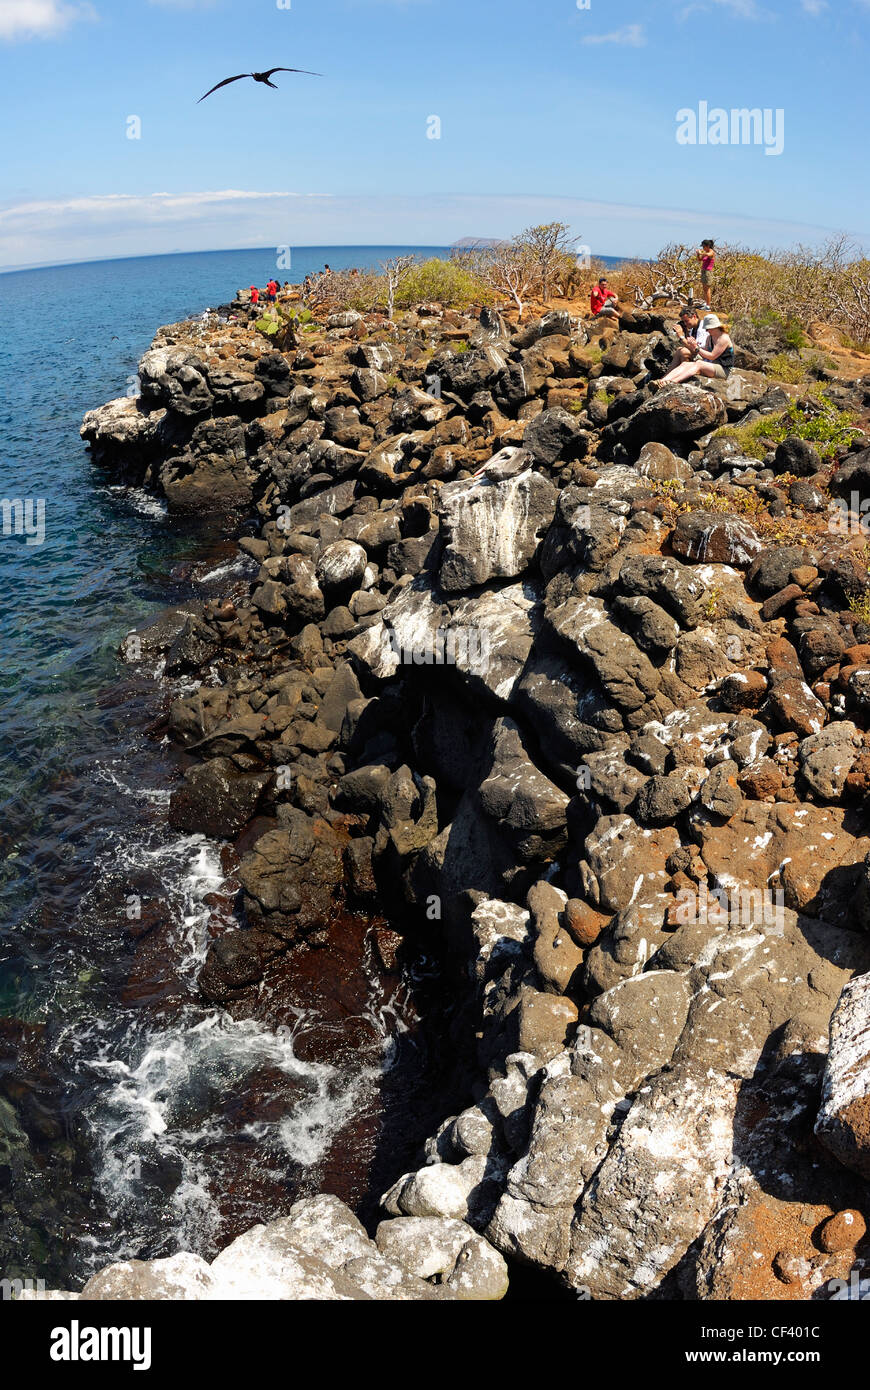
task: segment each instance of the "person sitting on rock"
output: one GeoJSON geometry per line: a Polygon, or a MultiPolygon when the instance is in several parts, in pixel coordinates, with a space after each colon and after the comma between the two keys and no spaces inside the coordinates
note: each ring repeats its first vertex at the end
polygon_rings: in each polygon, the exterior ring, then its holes
{"type": "Polygon", "coordinates": [[[651,383],[651,389],[657,389],[664,385],[687,381],[699,375],[712,378],[726,379],[734,365],[734,345],[719,317],[711,314],[702,319],[701,328],[710,336],[710,348],[697,347],[694,358],[678,364],[659,381],[651,383]]]}
{"type": "Polygon", "coordinates": [[[590,304],[593,318],[603,314],[613,317],[618,317],[619,312],[618,299],[614,291],[609,288],[607,278],[602,276],[592,290],[590,297],[590,304]]]}
{"type": "Polygon", "coordinates": [[[669,370],[684,362],[693,361],[699,348],[710,348],[710,336],[701,325],[699,315],[693,307],[687,306],[681,311],[675,331],[680,340],[671,362],[669,370]]]}
{"type": "Polygon", "coordinates": [[[260,293],[258,287],[251,285],[250,290],[251,304],[255,306],[259,304],[260,293]]]}

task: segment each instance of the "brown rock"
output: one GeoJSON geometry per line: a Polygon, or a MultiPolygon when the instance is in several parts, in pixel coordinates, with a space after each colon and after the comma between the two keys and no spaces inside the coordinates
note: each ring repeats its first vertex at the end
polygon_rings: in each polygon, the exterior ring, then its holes
{"type": "Polygon", "coordinates": [[[383,969],[388,972],[395,972],[398,968],[398,956],[403,940],[400,934],[386,927],[379,926],[374,929],[373,935],[375,951],[379,962],[383,969]]]}
{"type": "Polygon", "coordinates": [[[767,704],[770,711],[780,724],[804,737],[820,731],[827,719],[825,707],[802,678],[790,677],[780,682],[771,692],[767,704]]]}
{"type": "Polygon", "coordinates": [[[747,767],[738,778],[738,785],[744,796],[750,799],[761,801],[770,796],[777,796],[783,785],[783,774],[778,765],[771,759],[764,759],[747,767]]]}
{"type": "Polygon", "coordinates": [[[796,584],[791,584],[769,597],[761,606],[761,617],[764,622],[768,622],[781,614],[795,601],[802,597],[802,589],[796,584]]]}
{"type": "Polygon", "coordinates": [[[792,583],[796,584],[803,589],[807,589],[812,582],[818,577],[818,571],[815,567],[808,565],[802,565],[794,568],[790,573],[789,577],[792,583]]]}
{"type": "Polygon", "coordinates": [[[866,795],[870,790],[870,751],[865,751],[858,756],[846,778],[845,791],[850,794],[859,796],[866,795]]]}
{"type": "Polygon", "coordinates": [[[564,910],[565,926],[577,944],[584,948],[594,945],[609,919],[596,911],[583,900],[574,898],[568,901],[564,910]]]}
{"type": "Polygon", "coordinates": [[[565,997],[529,989],[524,992],[517,1011],[518,1027],[518,1050],[531,1052],[535,1056],[549,1060],[564,1048],[569,1030],[578,1019],[578,1011],[575,1005],[565,997]]]}
{"type": "Polygon", "coordinates": [[[853,1209],[838,1212],[823,1224],[818,1235],[819,1244],[825,1252],[830,1253],[853,1249],[863,1238],[866,1233],[866,1222],[859,1211],[853,1209]]]}
{"type": "Polygon", "coordinates": [[[854,673],[867,668],[865,664],[844,664],[839,667],[836,679],[836,685],[839,690],[845,692],[848,688],[849,680],[854,673]]]}
{"type": "Polygon", "coordinates": [[[792,644],[783,638],[776,638],[769,643],[766,650],[766,655],[772,676],[779,678],[794,677],[801,679],[804,674],[796,651],[792,644]]]}

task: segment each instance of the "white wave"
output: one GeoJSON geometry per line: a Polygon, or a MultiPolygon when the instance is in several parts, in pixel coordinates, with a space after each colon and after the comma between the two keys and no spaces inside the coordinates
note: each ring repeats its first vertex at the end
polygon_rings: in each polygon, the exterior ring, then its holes
{"type": "Polygon", "coordinates": [[[198,582],[204,585],[227,579],[244,578],[257,571],[258,567],[255,561],[242,553],[230,560],[222,562],[214,568],[197,575],[198,582]]]}
{"type": "Polygon", "coordinates": [[[168,507],[166,501],[157,497],[140,487],[129,487],[118,485],[110,485],[107,490],[112,494],[129,503],[133,510],[139,514],[157,520],[165,520],[168,514],[168,507]]]}
{"type": "MultiPolygon", "coordinates": [[[[237,1021],[216,1010],[198,1021],[184,1017],[165,1029],[135,1028],[120,1040],[108,1041],[94,1028],[88,1041],[97,1051],[84,1062],[87,1069],[102,1082],[100,1098],[86,1118],[99,1156],[97,1183],[121,1230],[130,1228],[130,1214],[144,1198],[143,1172],[166,1171],[178,1176],[165,1215],[176,1247],[211,1253],[220,1228],[219,1211],[215,1195],[214,1151],[221,1143],[223,1101],[236,1095],[248,1076],[259,1069],[273,1069],[303,1086],[302,1099],[291,1090],[288,1111],[278,1120],[256,1121],[241,1130],[242,1135],[258,1143],[258,1167],[263,1167],[259,1152],[272,1153],[276,1177],[281,1177],[281,1157],[308,1168],[325,1156],[338,1133],[361,1108],[383,1070],[378,1064],[350,1072],[328,1063],[306,1062],[295,1055],[296,1028],[285,1027],[275,1031],[252,1019],[237,1021]]],[[[124,1257],[115,1243],[111,1258],[124,1257]]],[[[136,1246],[135,1229],[128,1248],[136,1246]]]]}

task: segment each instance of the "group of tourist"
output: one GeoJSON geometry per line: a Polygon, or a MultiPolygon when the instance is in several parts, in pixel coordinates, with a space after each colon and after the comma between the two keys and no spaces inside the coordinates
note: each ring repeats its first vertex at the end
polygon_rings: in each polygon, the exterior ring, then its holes
{"type": "MultiPolygon", "coordinates": [[[[648,383],[651,389],[701,376],[726,379],[734,364],[734,345],[720,317],[709,311],[702,320],[694,306],[682,309],[676,329],[679,343],[667,374],[659,380],[648,383]]],[[[601,276],[589,295],[592,316],[619,320],[621,312],[618,297],[610,287],[606,276],[601,276]]],[[[704,239],[697,251],[704,304],[708,310],[712,309],[712,298],[715,279],[715,242],[711,239],[704,239]]]]}
{"type": "Polygon", "coordinates": [[[273,304],[277,302],[279,294],[286,294],[291,290],[290,281],[285,281],[282,287],[274,277],[268,281],[264,291],[254,284],[249,287],[250,301],[253,306],[258,306],[262,297],[266,303],[273,304]]]}

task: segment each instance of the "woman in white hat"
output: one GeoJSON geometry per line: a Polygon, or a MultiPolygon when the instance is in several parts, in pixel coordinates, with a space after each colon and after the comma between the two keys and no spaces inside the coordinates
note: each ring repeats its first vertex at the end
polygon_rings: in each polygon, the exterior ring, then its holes
{"type": "Polygon", "coordinates": [[[691,360],[680,363],[658,381],[651,383],[653,390],[667,384],[683,382],[700,375],[712,378],[726,379],[734,366],[734,345],[719,317],[713,313],[702,319],[701,328],[709,335],[710,343],[709,348],[697,347],[691,360]]]}

